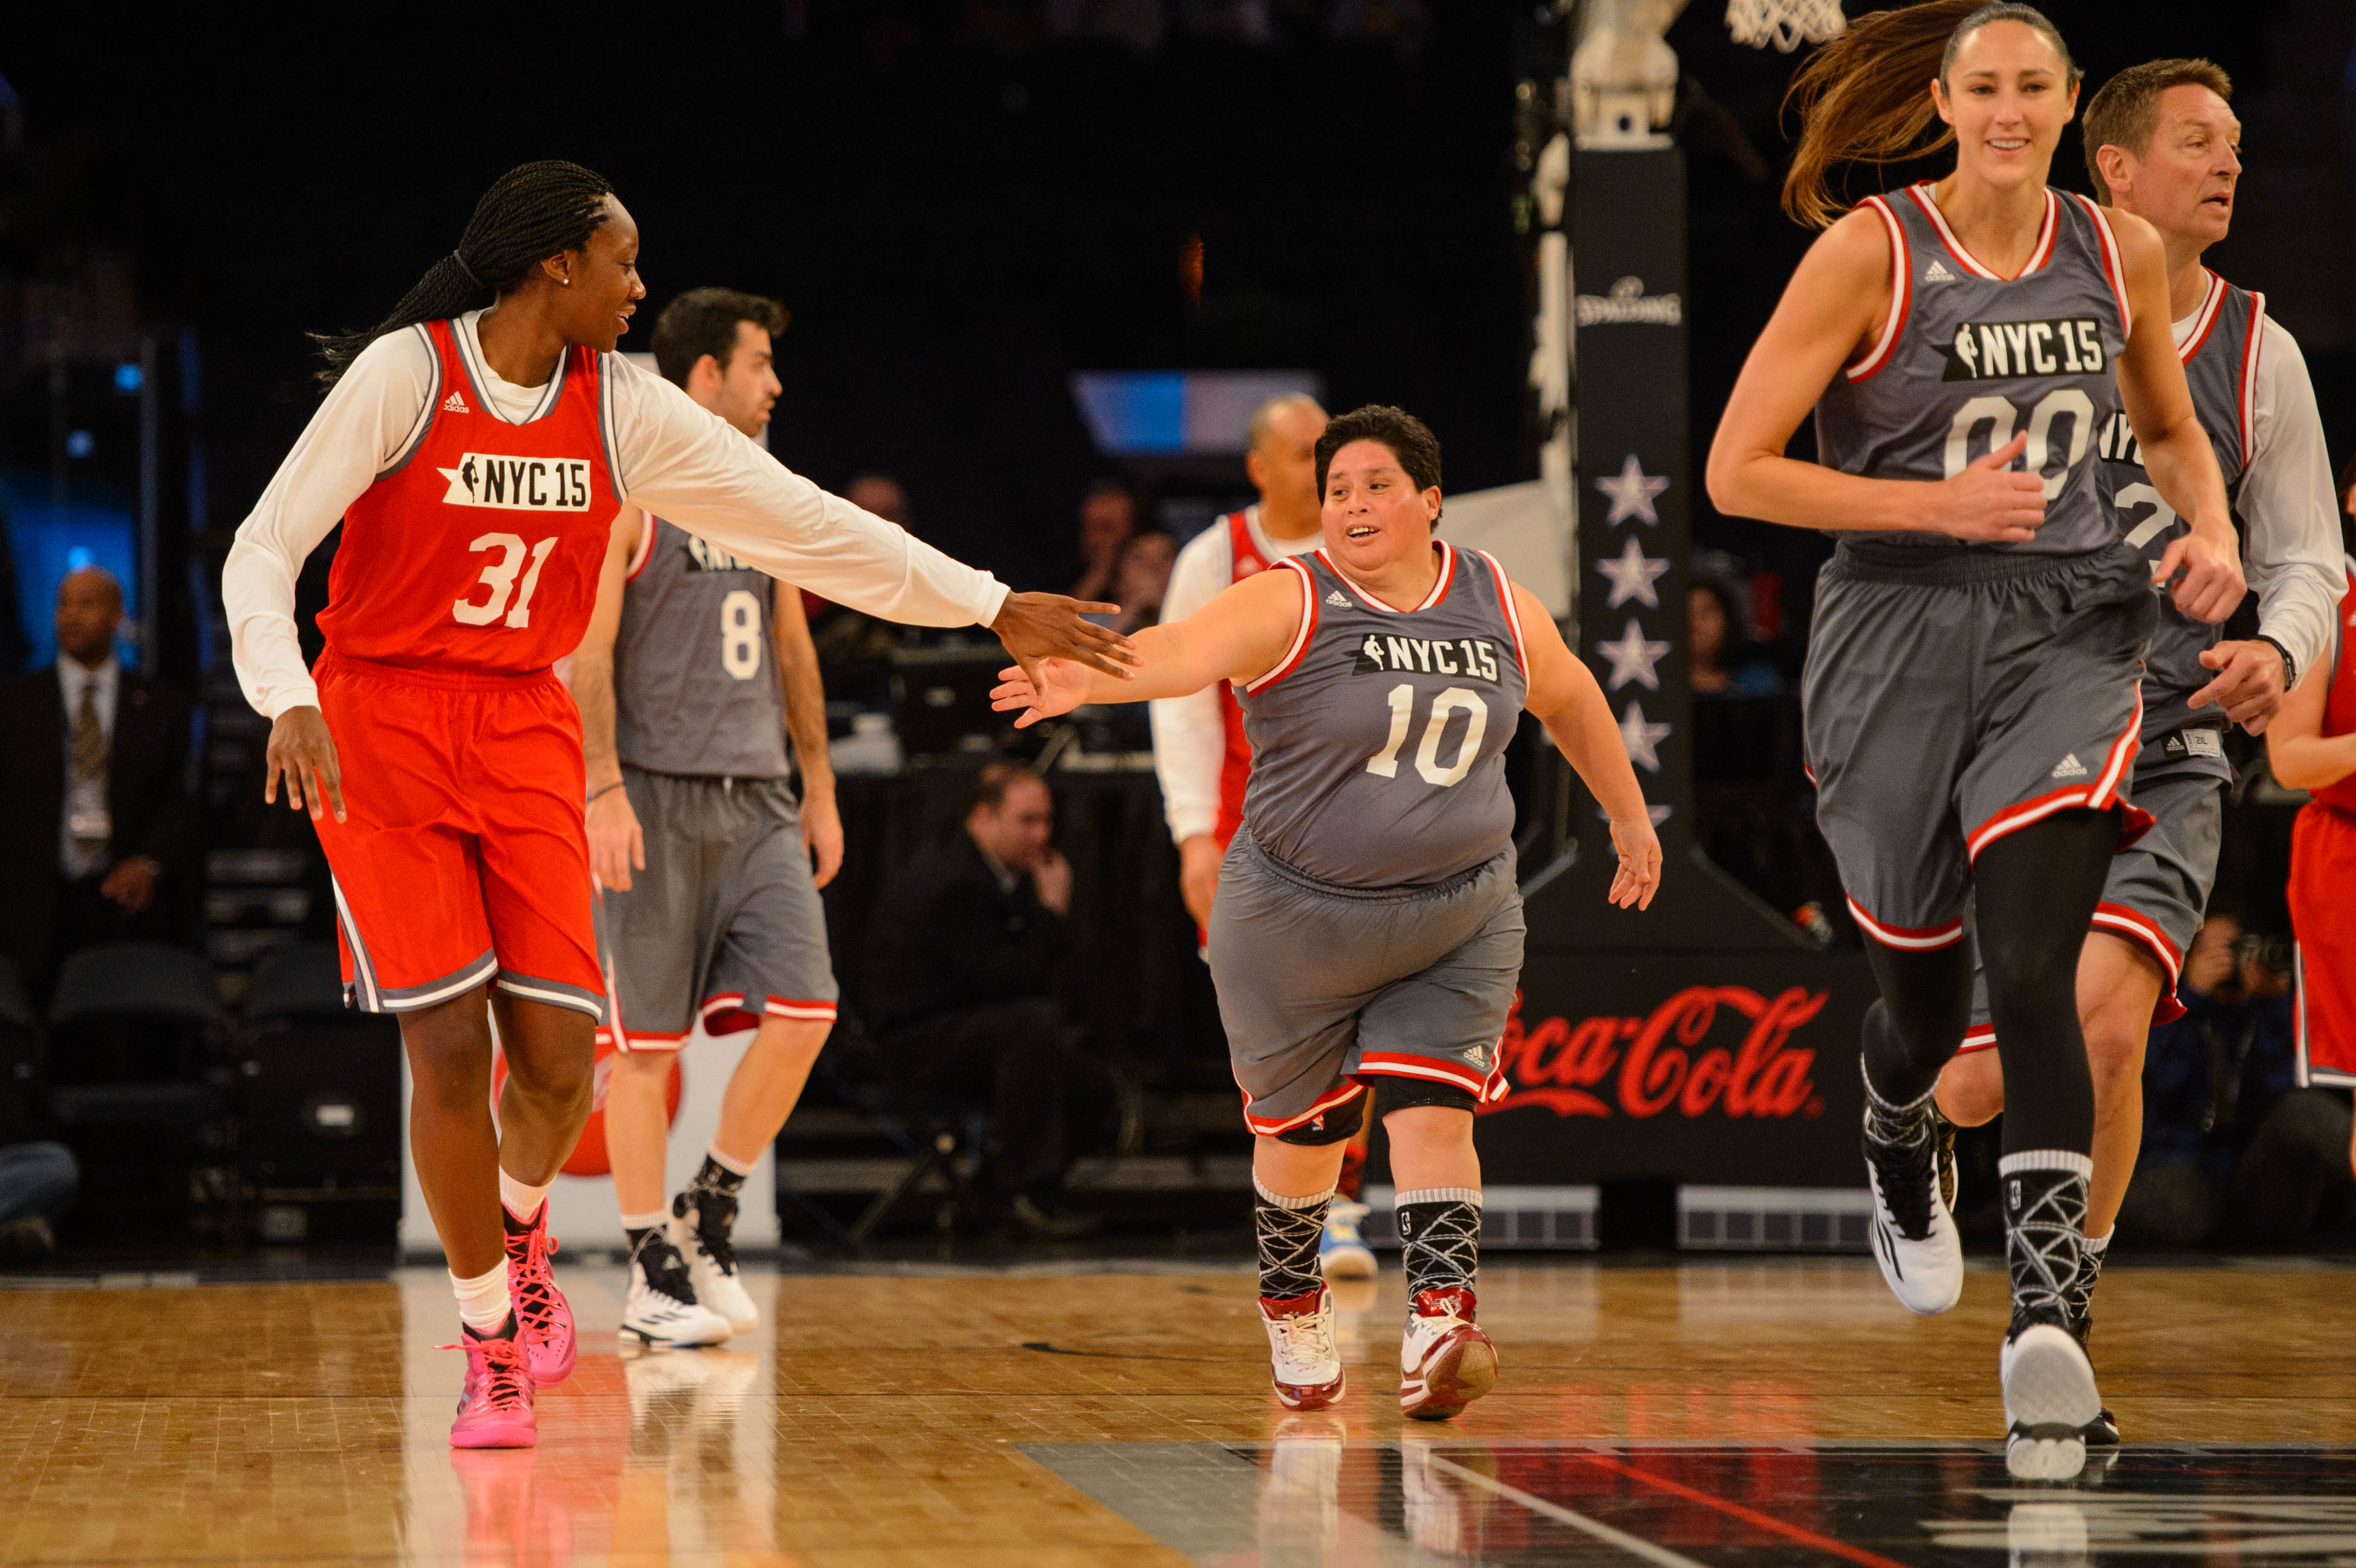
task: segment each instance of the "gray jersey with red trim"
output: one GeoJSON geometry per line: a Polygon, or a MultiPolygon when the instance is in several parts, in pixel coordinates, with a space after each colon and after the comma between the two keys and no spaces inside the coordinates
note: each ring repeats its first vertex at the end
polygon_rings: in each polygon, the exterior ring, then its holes
{"type": "MultiPolygon", "coordinates": [[[[2214,451],[2230,498],[2237,496],[2248,463],[2257,356],[2263,338],[2264,296],[2233,286],[2212,274],[2192,329],[2180,351],[2195,411],[2214,451]]],[[[2212,705],[2196,713],[2186,705],[2187,697],[2214,677],[2199,657],[2220,640],[2223,629],[2187,616],[2163,595],[2157,627],[2145,656],[2143,750],[2136,766],[2137,782],[2184,771],[2229,780],[2233,773],[2222,746],[2222,710],[2212,705]]],[[[2155,563],[2189,528],[2160,497],[2143,465],[2139,446],[2122,412],[2104,428],[2097,443],[2104,482],[2125,541],[2155,563]]]]}
{"type": "Polygon", "coordinates": [[[1323,549],[1277,564],[1301,576],[1308,593],[1301,624],[1284,662],[1237,694],[1254,758],[1244,803],[1244,826],[1266,852],[1316,879],[1352,887],[1402,887],[1435,883],[1496,856],[1511,840],[1515,814],[1502,757],[1515,731],[1528,689],[1517,613],[1501,567],[1484,552],[1459,550],[1442,542],[1440,576],[1425,603],[1406,612],[1381,605],[1342,576],[1323,549]]]}
{"type": "Polygon", "coordinates": [[[787,774],[783,695],[773,651],[773,579],[703,540],[648,514],[638,557],[626,586],[614,654],[616,747],[620,761],[648,772],[688,776],[782,778],[787,774]]]}
{"type": "Polygon", "coordinates": [[[1960,550],[2070,555],[2097,550],[2117,536],[2094,456],[2095,438],[2122,409],[2112,368],[2128,336],[2124,275],[2115,235],[2102,211],[2082,197],[2048,189],[2046,220],[2026,267],[2016,278],[2004,279],[1972,257],[1949,229],[1926,184],[1869,198],[1864,206],[1880,218],[1892,251],[1891,306],[1883,336],[1868,356],[1836,377],[1815,410],[1819,462],[1845,472],[1887,479],[1940,482],[2025,432],[2028,447],[2015,466],[2044,476],[2046,520],[2027,543],[1965,545],[1927,531],[1842,535],[1949,553],[1960,550]]]}

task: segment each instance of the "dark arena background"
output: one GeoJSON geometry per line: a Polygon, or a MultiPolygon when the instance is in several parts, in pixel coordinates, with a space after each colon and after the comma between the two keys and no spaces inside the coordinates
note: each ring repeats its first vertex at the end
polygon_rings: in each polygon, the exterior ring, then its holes
{"type": "MultiPolygon", "coordinates": [[[[1910,1317],[1876,1266],[1856,1051],[1876,982],[1803,764],[1801,678],[1832,534],[1721,514],[1703,470],[1737,376],[1812,240],[1778,205],[1800,127],[1783,95],[1850,0],[773,0],[735,5],[14,8],[0,23],[0,1563],[35,1563],[1457,1564],[2084,1568],[2140,1559],[2322,1567],[2356,1561],[2356,1378],[2347,1360],[2356,1233],[2348,1073],[2329,1068],[2307,1002],[2340,962],[2293,922],[2295,855],[2331,806],[2276,778],[2265,742],[2232,729],[2215,886],[2142,1064],[2141,1145],[2088,1346],[2122,1435],[2061,1486],[2008,1474],[1995,1353],[2009,1321],[1998,1120],[1956,1136],[1954,1213],[1969,1271],[1954,1311],[1910,1317]],[[1374,1127],[1358,1223],[1375,1271],[1330,1285],[1344,1395],[1298,1412],[1272,1398],[1255,1295],[1254,1153],[1143,708],[1102,703],[1019,731],[989,702],[1005,653],[983,628],[904,628],[804,592],[842,854],[820,897],[839,1004],[768,996],[767,1019],[832,1019],[805,1088],[743,1185],[734,1235],[747,1313],[722,1345],[649,1342],[641,1222],[621,1221],[605,1106],[632,1067],[601,1030],[589,1123],[547,1196],[579,1361],[537,1392],[537,1447],[451,1448],[462,1356],[446,1262],[410,1144],[411,1073],[394,1019],[346,1006],[337,884],[309,820],[262,798],[269,735],[233,668],[223,565],[322,400],[316,335],[369,327],[453,248],[491,182],[538,158],[596,170],[637,223],[645,296],[618,347],[653,371],[653,324],[681,293],[717,285],[782,303],[766,448],[785,466],[1012,588],[1118,602],[1124,632],[1156,624],[1178,552],[1261,497],[1246,455],[1269,398],[1408,409],[1444,446],[1442,541],[1495,555],[1592,671],[1657,825],[1665,872],[1648,912],[1611,910],[1609,823],[1535,718],[1505,749],[1527,950],[1481,1113],[1480,1323],[1498,1347],[1496,1390],[1449,1424],[1401,1420],[1392,1334],[1409,1307],[1387,1135],[1374,1127]],[[948,973],[1006,1009],[963,1081],[926,1076],[910,998],[948,973]],[[957,862],[1013,912],[921,902],[957,862]],[[1045,846],[988,837],[1036,788],[1045,846]]],[[[2339,0],[2051,0],[2089,92],[2138,61],[2202,56],[2231,75],[2243,172],[2210,265],[2297,338],[2333,473],[2356,472],[2356,7],[2339,0]]],[[[744,985],[704,997],[668,1081],[666,1196],[686,1189],[763,1051],[744,985]]],[[[303,656],[318,658],[336,533],[294,583],[303,656]]],[[[1835,174],[1851,199],[1954,167],[1950,153],[1835,174]]],[[[787,680],[805,805],[817,717],[787,680]]],[[[2074,123],[2051,180],[2091,193],[2074,123]]]]}

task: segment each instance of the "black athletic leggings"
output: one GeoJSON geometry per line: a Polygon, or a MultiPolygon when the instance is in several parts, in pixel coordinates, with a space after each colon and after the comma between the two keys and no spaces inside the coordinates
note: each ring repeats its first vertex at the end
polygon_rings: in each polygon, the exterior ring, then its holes
{"type": "MultiPolygon", "coordinates": [[[[2094,1124],[2093,1091],[2074,990],[2080,955],[2116,847],[2118,822],[2114,811],[2068,810],[1999,838],[1979,853],[1973,870],[1976,952],[1985,971],[2006,1090],[2002,1150],[2052,1149],[2090,1154],[2094,1124]]],[[[1882,996],[1867,1015],[1864,1031],[1865,1071],[1877,1093],[1893,1103],[1909,1104],[1930,1092],[1969,1024],[1974,945],[1962,942],[1922,953],[1889,948],[1869,939],[1865,945],[1882,996]]]]}

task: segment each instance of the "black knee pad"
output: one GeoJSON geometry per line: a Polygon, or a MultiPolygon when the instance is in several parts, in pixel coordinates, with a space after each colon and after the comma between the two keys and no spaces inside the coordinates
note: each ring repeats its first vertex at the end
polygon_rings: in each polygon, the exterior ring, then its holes
{"type": "Polygon", "coordinates": [[[1438,1106],[1472,1113],[1477,1110],[1477,1097],[1456,1084],[1419,1078],[1385,1076],[1382,1080],[1382,1113],[1387,1117],[1397,1111],[1421,1106],[1438,1106]]]}
{"type": "Polygon", "coordinates": [[[1309,1120],[1274,1135],[1278,1141],[1302,1147],[1323,1147],[1345,1142],[1356,1134],[1364,1123],[1365,1108],[1371,1096],[1362,1093],[1344,1104],[1332,1108],[1309,1120]]]}

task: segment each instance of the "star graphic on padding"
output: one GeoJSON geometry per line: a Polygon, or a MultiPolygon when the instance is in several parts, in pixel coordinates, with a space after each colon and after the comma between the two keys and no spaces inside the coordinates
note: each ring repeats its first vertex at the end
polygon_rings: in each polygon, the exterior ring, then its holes
{"type": "Polygon", "coordinates": [[[1595,479],[1593,487],[1611,500],[1607,526],[1615,526],[1634,517],[1648,525],[1656,525],[1659,521],[1653,501],[1669,486],[1668,477],[1647,475],[1635,453],[1628,453],[1617,476],[1595,479]]]}
{"type": "Polygon", "coordinates": [[[1654,585],[1672,564],[1667,558],[1652,558],[1645,554],[1637,538],[1632,535],[1625,540],[1620,557],[1596,560],[1596,569],[1609,579],[1612,585],[1605,608],[1616,608],[1633,600],[1647,607],[1658,608],[1660,600],[1654,585]]]}
{"type": "Polygon", "coordinates": [[[1610,663],[1611,668],[1605,683],[1608,692],[1633,681],[1649,689],[1660,689],[1655,665],[1670,651],[1669,643],[1646,639],[1637,622],[1632,617],[1626,621],[1622,637],[1615,641],[1600,641],[1595,645],[1599,653],[1610,663]]]}
{"type": "Polygon", "coordinates": [[[1648,722],[1639,702],[1631,700],[1626,706],[1619,727],[1624,748],[1632,761],[1651,772],[1660,772],[1661,763],[1656,749],[1657,743],[1670,736],[1672,726],[1648,722]]]}

